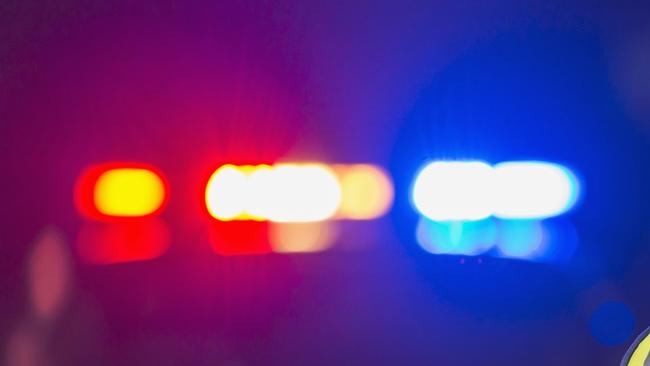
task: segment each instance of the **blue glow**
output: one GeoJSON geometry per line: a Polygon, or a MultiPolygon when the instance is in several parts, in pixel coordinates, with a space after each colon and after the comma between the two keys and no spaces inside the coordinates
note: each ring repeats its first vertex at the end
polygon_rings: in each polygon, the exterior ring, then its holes
{"type": "Polygon", "coordinates": [[[493,167],[481,161],[438,161],[427,164],[417,175],[412,190],[412,202],[416,209],[427,218],[434,221],[477,221],[493,216],[506,219],[541,219],[560,215],[566,212],[574,206],[579,196],[579,184],[574,174],[565,167],[551,163],[531,161],[527,162],[509,162],[498,164],[493,167]]]}
{"type": "Polygon", "coordinates": [[[494,216],[501,218],[530,219],[538,219],[560,215],[573,207],[577,200],[579,193],[579,184],[574,174],[566,168],[556,164],[541,162],[508,162],[499,164],[494,167],[494,216]]]}
{"type": "Polygon", "coordinates": [[[538,221],[531,221],[518,220],[514,221],[505,221],[500,223],[499,228],[499,237],[496,245],[502,255],[508,257],[526,259],[530,259],[535,257],[545,243],[545,232],[543,224],[538,221]]]}
{"type": "Polygon", "coordinates": [[[421,218],[416,229],[416,240],[423,249],[429,253],[438,254],[477,255],[485,252],[493,247],[496,237],[497,232],[493,221],[489,220],[465,222],[458,221],[438,222],[432,221],[425,218],[421,218]]]}
{"type": "Polygon", "coordinates": [[[542,244],[535,254],[534,261],[553,263],[564,263],[568,261],[572,258],[578,247],[579,239],[578,234],[574,226],[569,222],[565,220],[555,220],[551,221],[547,220],[542,222],[544,234],[544,239],[542,244]]]}
{"type": "Polygon", "coordinates": [[[492,195],[492,182],[493,170],[489,165],[483,162],[475,161],[464,161],[462,162],[433,162],[422,169],[415,180],[412,192],[413,202],[418,211],[428,218],[435,221],[473,221],[485,219],[491,215],[493,210],[492,195]]]}
{"type": "Polygon", "coordinates": [[[610,346],[624,344],[630,337],[634,330],[636,321],[633,313],[627,305],[618,301],[608,301],[597,307],[593,313],[590,320],[590,327],[592,335],[601,344],[610,346]]]}
{"type": "Polygon", "coordinates": [[[431,254],[474,255],[485,254],[490,256],[529,261],[559,264],[564,263],[571,259],[578,246],[578,238],[574,227],[568,222],[561,220],[505,220],[489,219],[478,221],[454,221],[436,222],[421,216],[416,229],[416,240],[420,247],[431,254]]]}

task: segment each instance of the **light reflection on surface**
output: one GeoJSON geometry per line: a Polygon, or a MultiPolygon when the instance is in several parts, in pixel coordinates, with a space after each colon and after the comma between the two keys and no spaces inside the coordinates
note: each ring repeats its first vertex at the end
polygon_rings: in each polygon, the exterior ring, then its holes
{"type": "Polygon", "coordinates": [[[419,245],[426,251],[430,253],[437,254],[479,255],[485,252],[491,248],[495,243],[497,231],[494,222],[490,220],[461,222],[459,221],[437,222],[421,217],[416,229],[416,239],[419,245]]]}
{"type": "Polygon", "coordinates": [[[81,258],[88,263],[97,264],[112,264],[153,259],[163,255],[170,245],[170,235],[168,227],[160,218],[149,218],[134,221],[112,222],[108,223],[102,222],[88,222],[84,223],[78,235],[77,246],[81,258]]]}
{"type": "Polygon", "coordinates": [[[264,254],[272,252],[268,237],[269,227],[269,222],[265,221],[241,221],[237,220],[231,221],[222,221],[214,220],[208,223],[208,237],[212,250],[219,255],[247,255],[264,254]]]}
{"type": "Polygon", "coordinates": [[[499,227],[499,236],[496,245],[501,255],[505,257],[520,258],[527,258],[535,255],[542,245],[548,244],[545,234],[544,225],[539,221],[534,221],[514,220],[500,222],[499,227]]]}
{"type": "Polygon", "coordinates": [[[321,221],[323,222],[303,223],[271,223],[269,229],[269,240],[274,252],[281,253],[318,252],[329,249],[336,239],[337,233],[336,223],[329,221],[321,221]]]}
{"type": "Polygon", "coordinates": [[[421,248],[430,253],[435,254],[465,255],[470,256],[482,254],[490,256],[548,263],[564,263],[572,258],[578,246],[578,237],[574,228],[570,223],[563,220],[510,220],[488,219],[480,221],[458,221],[436,222],[422,217],[417,224],[415,238],[421,248]]]}

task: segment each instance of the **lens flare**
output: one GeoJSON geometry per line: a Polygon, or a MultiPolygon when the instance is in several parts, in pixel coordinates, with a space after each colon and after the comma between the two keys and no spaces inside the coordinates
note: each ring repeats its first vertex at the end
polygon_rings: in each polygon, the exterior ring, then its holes
{"type": "Polygon", "coordinates": [[[636,325],[636,317],[628,305],[619,301],[606,301],[598,306],[592,313],[589,323],[592,335],[601,345],[613,346],[623,344],[632,336],[636,325]]]}
{"type": "Polygon", "coordinates": [[[383,216],[388,210],[392,204],[394,196],[393,184],[386,172],[382,168],[367,164],[357,164],[353,165],[338,165],[334,167],[340,181],[342,192],[342,198],[341,205],[336,216],[344,219],[365,220],[374,219],[383,216]]]}

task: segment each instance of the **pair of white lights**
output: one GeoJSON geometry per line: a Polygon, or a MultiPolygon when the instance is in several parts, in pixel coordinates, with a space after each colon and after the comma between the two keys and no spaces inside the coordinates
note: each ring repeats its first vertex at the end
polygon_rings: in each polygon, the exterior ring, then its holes
{"type": "Polygon", "coordinates": [[[417,176],[412,191],[412,201],[416,209],[424,216],[434,221],[478,221],[492,216],[505,219],[541,219],[559,215],[573,207],[579,197],[579,186],[577,178],[566,167],[546,162],[507,162],[491,166],[481,161],[437,161],[426,165],[417,176]]]}
{"type": "Polygon", "coordinates": [[[221,166],[211,177],[206,188],[206,205],[211,215],[220,220],[227,221],[236,219],[243,220],[268,220],[278,222],[307,222],[324,220],[334,215],[341,202],[341,190],[336,177],[331,170],[321,164],[279,164],[274,166],[265,165],[240,167],[232,165],[221,166]]]}

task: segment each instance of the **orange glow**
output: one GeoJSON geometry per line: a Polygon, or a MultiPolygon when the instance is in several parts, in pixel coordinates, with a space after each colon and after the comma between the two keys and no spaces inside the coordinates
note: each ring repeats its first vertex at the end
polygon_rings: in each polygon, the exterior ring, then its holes
{"type": "Polygon", "coordinates": [[[337,232],[333,222],[327,221],[321,222],[299,223],[272,223],[269,228],[269,240],[274,252],[283,253],[308,252],[317,252],[329,249],[336,238],[337,232]]]}
{"type": "Polygon", "coordinates": [[[385,214],[392,204],[394,195],[393,185],[385,171],[378,167],[367,164],[358,164],[354,165],[339,165],[335,166],[335,170],[338,176],[342,190],[342,202],[336,217],[346,219],[365,220],[377,218],[385,214]]]}
{"type": "Polygon", "coordinates": [[[97,220],[104,220],[114,218],[128,218],[150,216],[159,213],[165,205],[167,198],[167,186],[160,173],[153,167],[137,163],[109,163],[91,167],[83,173],[77,183],[76,198],[77,207],[84,216],[97,220]]]}
{"type": "Polygon", "coordinates": [[[28,262],[30,296],[34,314],[40,319],[51,321],[57,317],[64,306],[68,295],[71,278],[69,247],[60,232],[54,228],[48,226],[36,241],[28,262]]]}

